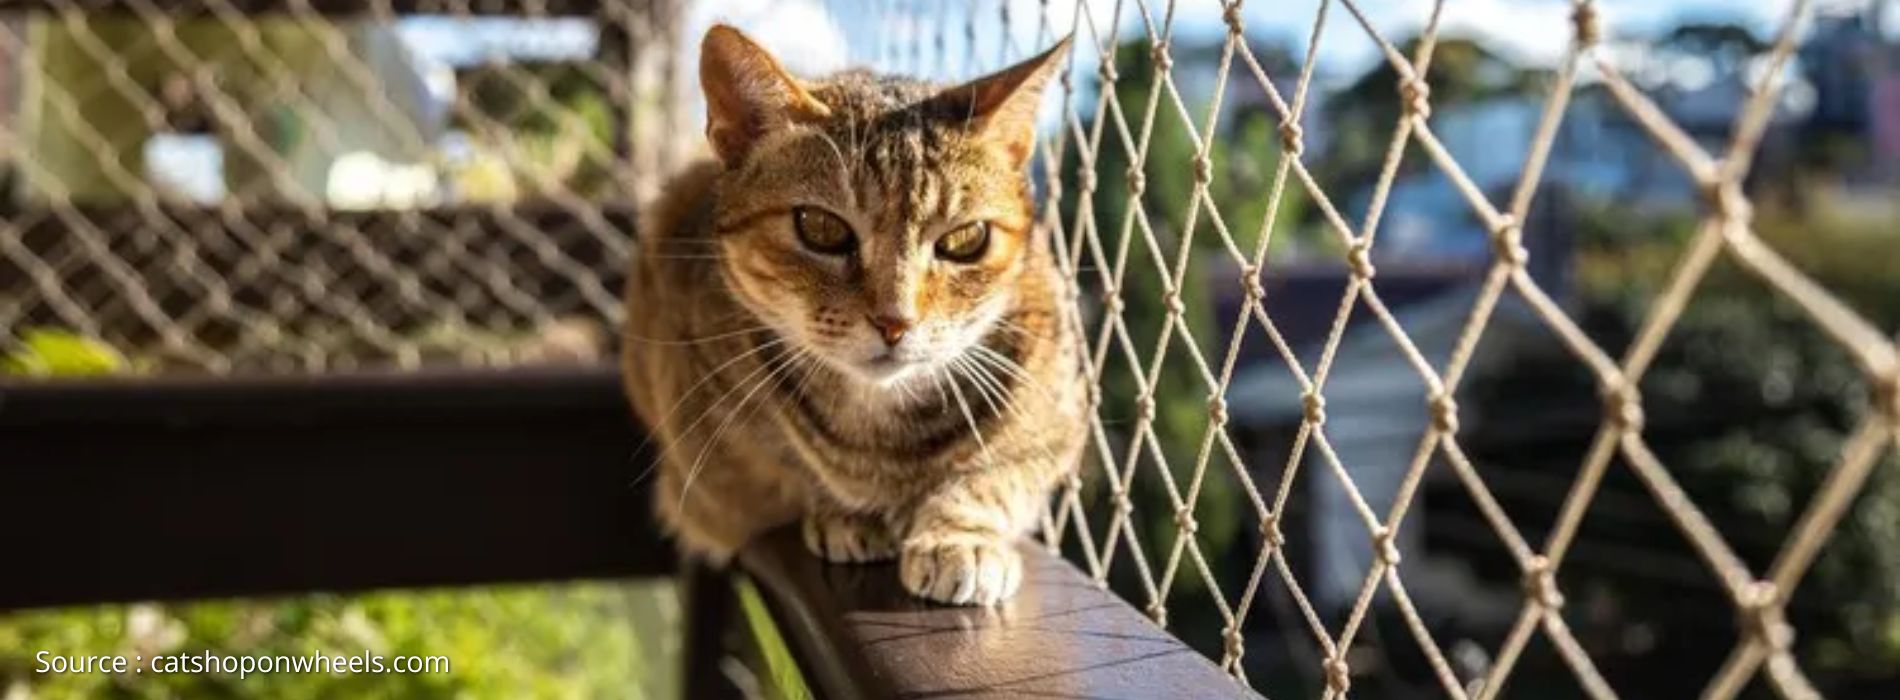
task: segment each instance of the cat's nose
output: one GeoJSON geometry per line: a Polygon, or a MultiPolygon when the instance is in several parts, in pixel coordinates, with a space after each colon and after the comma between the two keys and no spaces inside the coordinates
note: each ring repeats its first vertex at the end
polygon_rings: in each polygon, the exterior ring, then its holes
{"type": "Polygon", "coordinates": [[[882,314],[867,315],[868,322],[877,330],[887,346],[895,346],[900,342],[911,326],[910,321],[901,317],[882,314]]]}

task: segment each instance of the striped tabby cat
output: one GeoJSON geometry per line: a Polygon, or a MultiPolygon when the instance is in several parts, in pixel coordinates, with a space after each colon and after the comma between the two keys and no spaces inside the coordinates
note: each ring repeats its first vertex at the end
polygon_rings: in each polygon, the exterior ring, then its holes
{"type": "Polygon", "coordinates": [[[1013,594],[1021,582],[1021,562],[1013,543],[1035,524],[1053,486],[1074,472],[1083,440],[1088,399],[1046,230],[1038,230],[1026,173],[1041,89],[1062,61],[1067,43],[999,73],[954,88],[853,70],[812,82],[792,77],[766,51],[735,29],[718,25],[703,39],[700,75],[709,113],[707,135],[715,155],[678,175],[645,213],[640,251],[630,273],[624,373],[632,403],[660,446],[657,511],[687,551],[720,562],[764,529],[799,520],[811,551],[837,563],[897,558],[903,586],[918,596],[949,603],[990,605],[1013,594]]]}

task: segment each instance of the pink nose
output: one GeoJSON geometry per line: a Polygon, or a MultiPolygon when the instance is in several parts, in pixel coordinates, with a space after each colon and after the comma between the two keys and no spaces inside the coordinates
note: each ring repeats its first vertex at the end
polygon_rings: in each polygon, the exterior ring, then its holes
{"type": "Polygon", "coordinates": [[[909,321],[900,317],[885,315],[871,315],[866,318],[872,326],[877,330],[887,346],[894,346],[900,342],[911,326],[909,321]]]}

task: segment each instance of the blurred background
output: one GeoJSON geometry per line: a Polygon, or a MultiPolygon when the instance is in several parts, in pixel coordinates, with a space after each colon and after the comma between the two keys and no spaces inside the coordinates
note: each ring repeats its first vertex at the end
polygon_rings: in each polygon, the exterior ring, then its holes
{"type": "MultiPolygon", "coordinates": [[[[1191,505],[1210,575],[1168,578],[1168,628],[1215,658],[1235,657],[1254,687],[1273,697],[1318,695],[1323,684],[1306,606],[1331,630],[1343,623],[1375,557],[1350,495],[1301,444],[1301,371],[1325,360],[1331,448],[1373,510],[1393,505],[1429,416],[1427,388],[1374,314],[1341,312],[1351,270],[1315,188],[1355,227],[1378,215],[1377,289],[1417,350],[1442,367],[1481,298],[1493,259],[1491,233],[1450,178],[1412,141],[1383,188],[1382,167],[1403,106],[1398,72],[1337,2],[1154,3],[688,0],[423,6],[364,2],[362,12],[320,14],[307,3],[35,1],[0,5],[0,370],[11,382],[107,375],[301,373],[610,361],[620,306],[620,272],[632,250],[633,208],[700,146],[695,40],[713,20],[735,22],[807,75],[856,64],[950,80],[1001,67],[1075,30],[1083,44],[1045,113],[1050,139],[1035,176],[1063,239],[1126,257],[1068,247],[1092,345],[1125,329],[1131,350],[1097,351],[1105,462],[1134,465],[1131,553],[1095,572],[1140,606],[1155,599],[1152,573],[1180,535],[1171,480],[1203,464],[1211,395],[1223,395],[1234,454],[1216,456],[1191,505]],[[1277,517],[1297,592],[1257,573],[1268,551],[1251,497],[1275,489],[1306,463],[1277,517]],[[1305,84],[1301,155],[1314,186],[1278,185],[1287,149],[1277,102],[1305,84]],[[1266,251],[1257,276],[1280,339],[1246,320],[1248,268],[1227,244],[1266,251]],[[1156,342],[1198,346],[1217,365],[1231,346],[1231,381],[1211,391],[1183,352],[1157,362],[1156,342]],[[1235,21],[1269,85],[1229,62],[1235,21]],[[1231,624],[1219,610],[1259,591],[1254,613],[1231,624]],[[1193,163],[1204,145],[1212,177],[1199,195],[1193,163]],[[1179,293],[1186,332],[1167,318],[1167,292],[1179,293]],[[1156,35],[1166,35],[1170,68],[1155,66],[1156,35]],[[1224,649],[1225,632],[1244,630],[1243,654],[1224,649]],[[1205,206],[1232,230],[1212,236],[1205,206]],[[1151,427],[1153,454],[1129,441],[1151,427]]],[[[0,615],[0,697],[671,697],[678,605],[668,582],[580,583],[33,611],[0,615]],[[241,654],[358,647],[455,658],[451,676],[41,676],[30,653],[211,648],[241,654]]],[[[1791,1],[1604,0],[1598,52],[1693,142],[1719,154],[1758,84],[1781,80],[1744,190],[1759,239],[1891,340],[1900,314],[1900,11],[1884,1],[1819,1],[1778,72],[1768,58],[1791,1]]],[[[1750,570],[1765,571],[1872,406],[1863,368],[1780,290],[1721,257],[1696,289],[1642,382],[1648,446],[1750,570]]],[[[1522,228],[1530,275],[1589,339],[1614,357],[1624,354],[1709,213],[1703,190],[1582,62],[1522,228]]],[[[1624,697],[1684,697],[1700,692],[1742,634],[1728,593],[1635,471],[1611,463],[1558,578],[1576,642],[1624,697]]],[[[1602,421],[1597,378],[1519,296],[1499,301],[1459,390],[1460,443],[1500,508],[1532,543],[1550,533],[1602,421]]],[[[1510,199],[1570,46],[1572,2],[1484,0],[1448,4],[1428,72],[1433,133],[1490,201],[1510,199]]],[[[1831,697],[1886,697],[1900,689],[1900,468],[1889,445],[1786,608],[1801,668],[1831,697]]],[[[1521,611],[1520,570],[1461,480],[1434,464],[1400,535],[1407,584],[1428,627],[1462,679],[1482,677],[1521,611]]],[[[1439,697],[1438,679],[1383,594],[1346,657],[1365,697],[1439,697]]],[[[1538,635],[1515,664],[1513,696],[1583,697],[1557,648],[1538,635]]],[[[1428,2],[1354,2],[1380,34],[1409,56],[1433,11],[1428,2]]],[[[1085,538],[1058,534],[1077,562],[1101,558],[1113,496],[1091,466],[1085,538]]]]}

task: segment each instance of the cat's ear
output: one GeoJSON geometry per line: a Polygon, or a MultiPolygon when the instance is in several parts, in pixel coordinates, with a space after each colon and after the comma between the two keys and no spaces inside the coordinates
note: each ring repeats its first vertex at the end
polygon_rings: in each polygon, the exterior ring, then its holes
{"type": "Polygon", "coordinates": [[[1043,90],[1050,78],[1063,68],[1072,38],[1065,38],[1053,47],[1039,55],[1000,71],[948,90],[942,96],[954,113],[964,112],[972,126],[987,139],[1004,148],[1020,164],[1027,161],[1033,149],[1037,114],[1043,90]]]}
{"type": "Polygon", "coordinates": [[[725,25],[714,25],[702,40],[700,59],[700,79],[707,105],[707,136],[718,157],[730,166],[739,163],[761,137],[773,131],[794,124],[818,120],[829,116],[830,110],[816,99],[763,48],[735,28],[725,25]]]}

